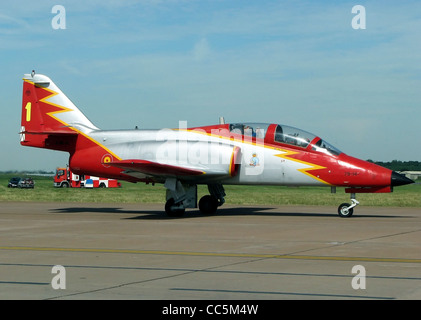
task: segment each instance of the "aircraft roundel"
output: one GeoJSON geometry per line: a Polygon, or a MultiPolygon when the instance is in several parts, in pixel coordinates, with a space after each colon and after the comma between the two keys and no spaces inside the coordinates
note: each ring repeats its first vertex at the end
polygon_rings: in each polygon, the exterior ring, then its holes
{"type": "Polygon", "coordinates": [[[105,167],[109,167],[109,165],[106,165],[109,163],[113,161],[113,159],[112,155],[108,154],[106,154],[102,157],[101,162],[105,167]]]}

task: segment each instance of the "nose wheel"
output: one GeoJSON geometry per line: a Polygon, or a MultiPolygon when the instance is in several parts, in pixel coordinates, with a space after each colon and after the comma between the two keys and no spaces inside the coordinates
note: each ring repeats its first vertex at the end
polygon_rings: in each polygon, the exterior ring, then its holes
{"type": "Polygon", "coordinates": [[[357,206],[359,203],[355,198],[351,198],[351,200],[352,204],[346,203],[342,203],[338,208],[338,213],[340,217],[345,218],[351,217],[353,214],[353,208],[357,206]]]}

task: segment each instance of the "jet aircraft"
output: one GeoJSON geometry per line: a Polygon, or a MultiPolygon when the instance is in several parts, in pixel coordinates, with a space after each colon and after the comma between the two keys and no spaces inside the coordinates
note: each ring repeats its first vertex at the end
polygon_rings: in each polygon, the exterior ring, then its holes
{"type": "Polygon", "coordinates": [[[393,187],[413,183],[410,179],[389,169],[347,155],[318,136],[291,126],[273,123],[226,123],[222,117],[218,124],[206,126],[188,128],[183,121],[177,129],[148,130],[144,129],[122,130],[102,130],[95,126],[47,76],[33,73],[24,75],[20,140],[21,145],[68,152],[70,169],[77,174],[86,174],[135,182],[162,183],[167,188],[165,210],[169,216],[182,216],[187,208],[198,208],[204,214],[214,214],[225,201],[224,185],[329,186],[334,193],[337,187],[344,187],[352,202],[339,204],[338,213],[340,217],[351,217],[357,204],[355,193],[384,193],[393,191],[393,187]],[[208,185],[209,194],[197,201],[197,188],[199,184],[208,185]]]}

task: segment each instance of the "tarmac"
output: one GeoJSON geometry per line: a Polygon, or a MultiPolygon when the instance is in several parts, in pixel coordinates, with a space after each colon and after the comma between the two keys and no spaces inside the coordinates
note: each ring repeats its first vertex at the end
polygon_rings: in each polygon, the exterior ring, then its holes
{"type": "Polygon", "coordinates": [[[357,207],[352,218],[339,218],[334,207],[312,206],[239,206],[223,205],[214,216],[204,216],[194,209],[189,210],[183,218],[169,218],[163,212],[163,205],[153,204],[57,203],[34,202],[2,202],[0,209],[0,299],[37,300],[158,300],[162,301],[189,300],[364,300],[421,299],[421,208],[357,207]]]}

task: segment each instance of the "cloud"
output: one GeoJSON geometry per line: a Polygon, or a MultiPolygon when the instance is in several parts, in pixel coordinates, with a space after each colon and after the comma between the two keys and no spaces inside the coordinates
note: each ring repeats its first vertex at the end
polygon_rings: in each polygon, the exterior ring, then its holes
{"type": "Polygon", "coordinates": [[[202,38],[194,45],[193,52],[193,58],[195,61],[199,61],[201,62],[210,57],[211,51],[209,44],[206,38],[202,38]]]}

